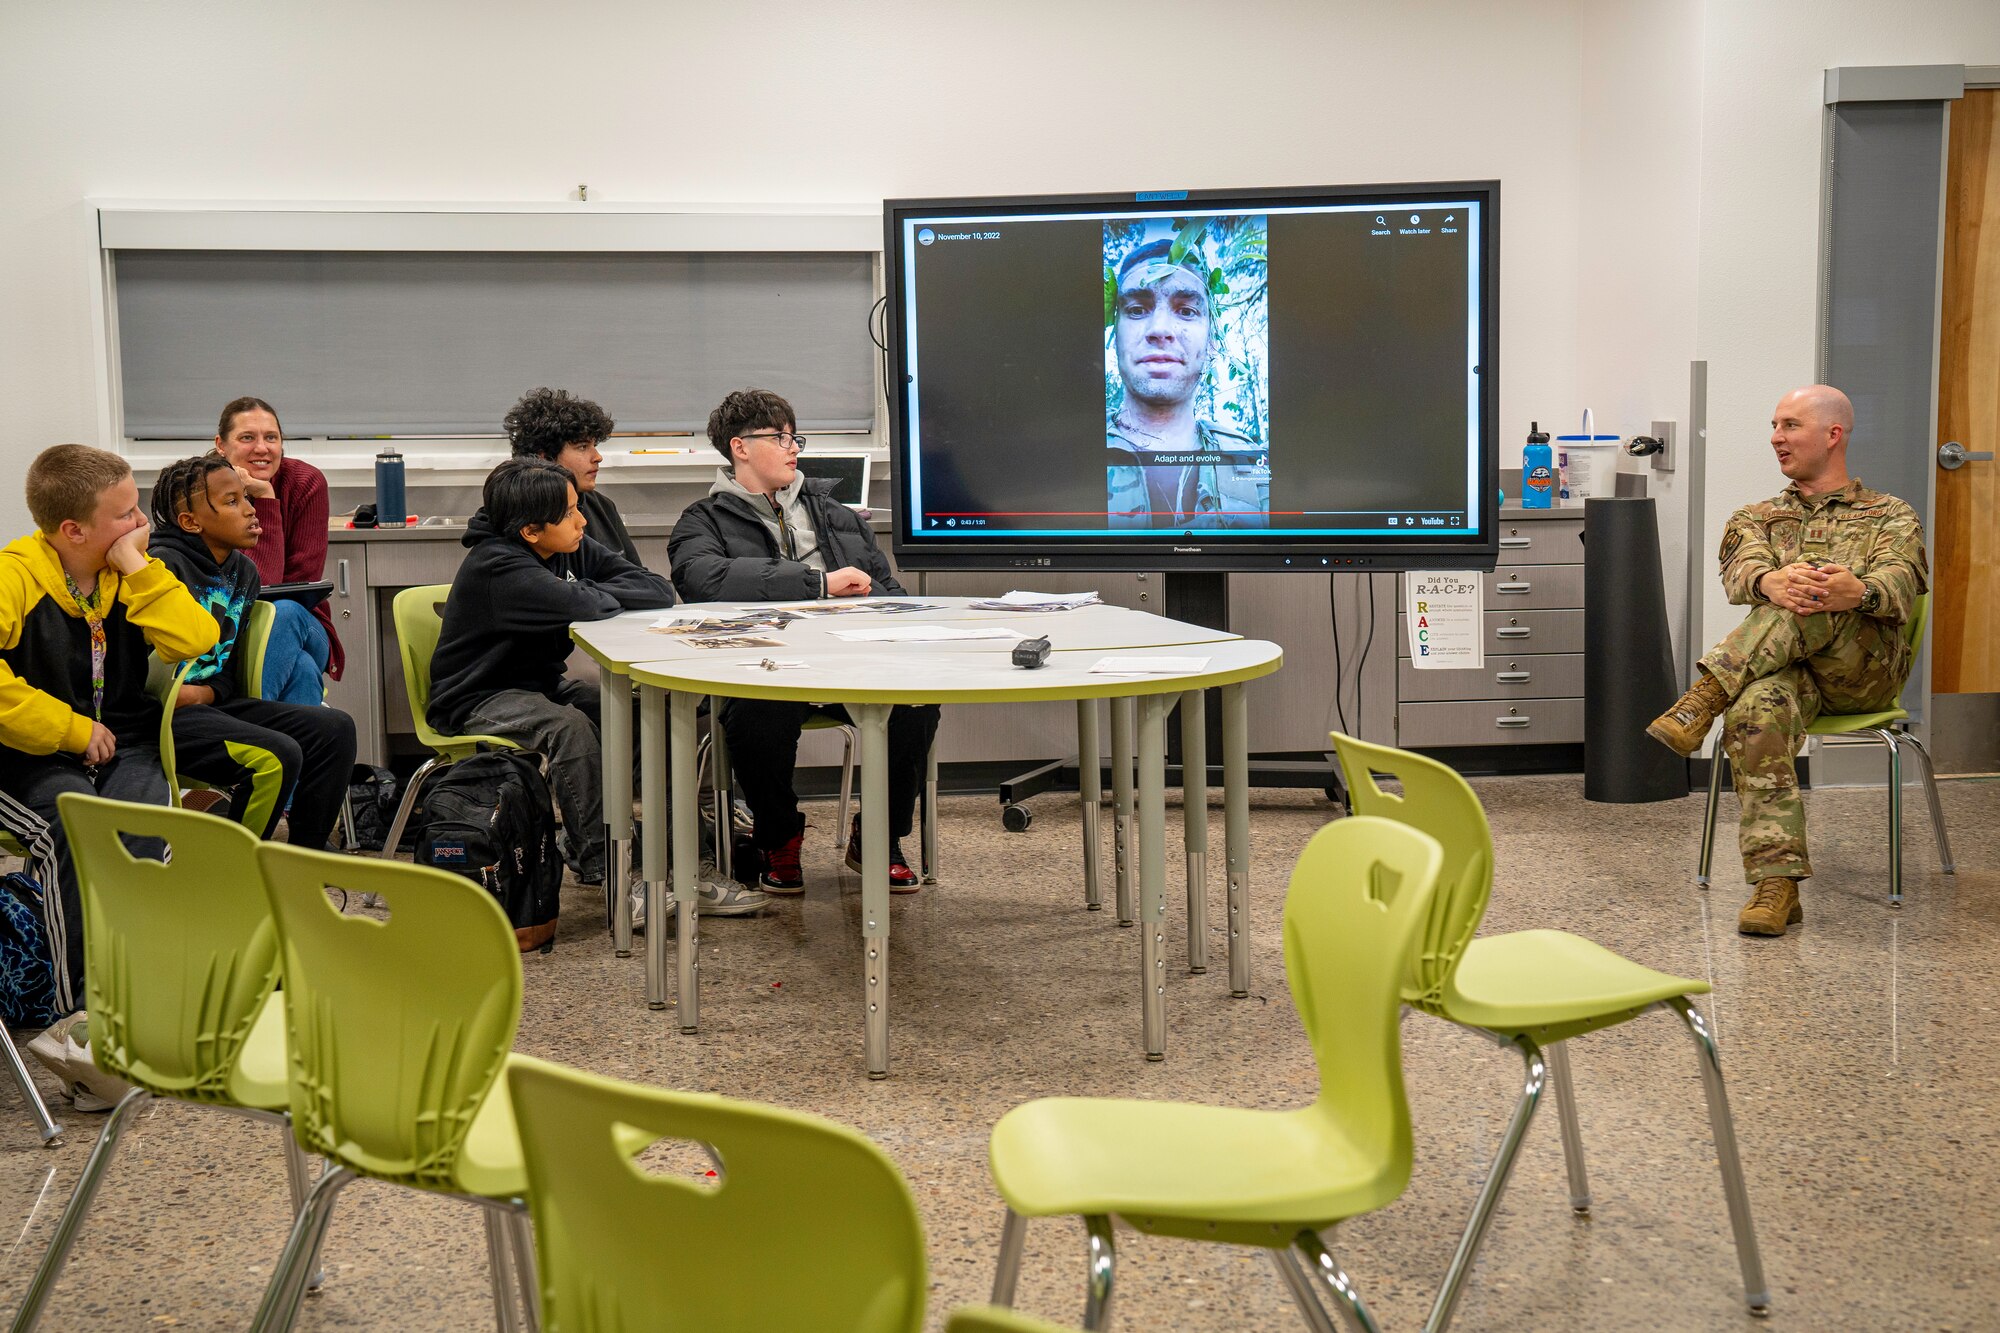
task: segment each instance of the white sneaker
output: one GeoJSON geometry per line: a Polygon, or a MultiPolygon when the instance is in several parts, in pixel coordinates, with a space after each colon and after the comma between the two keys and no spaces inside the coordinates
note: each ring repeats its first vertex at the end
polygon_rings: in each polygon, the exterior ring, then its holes
{"type": "Polygon", "coordinates": [[[61,1081],[65,1095],[79,1112],[107,1112],[134,1089],[132,1084],[97,1067],[90,1052],[86,1011],[79,1011],[59,1021],[27,1044],[26,1048],[61,1081]],[[84,1039],[80,1044],[76,1038],[80,1034],[84,1039]]]}
{"type": "Polygon", "coordinates": [[[629,891],[630,902],[631,928],[636,933],[645,930],[647,921],[647,897],[643,884],[634,884],[629,891]]]}

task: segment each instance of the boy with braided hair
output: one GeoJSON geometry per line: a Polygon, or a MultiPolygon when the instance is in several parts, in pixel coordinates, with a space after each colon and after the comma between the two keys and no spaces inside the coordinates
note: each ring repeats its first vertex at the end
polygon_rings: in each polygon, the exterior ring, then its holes
{"type": "Polygon", "coordinates": [[[261,837],[269,837],[289,805],[289,840],[293,845],[324,848],[337,818],[356,755],[354,721],[338,709],[247,697],[238,685],[244,625],[261,589],[258,569],[246,553],[260,540],[260,521],[242,477],[223,457],[210,453],[182,460],[163,468],[152,491],[151,512],[160,558],[215,620],[219,633],[215,646],[197,658],[175,700],[172,727],[178,771],[229,792],[232,816],[261,837]]]}

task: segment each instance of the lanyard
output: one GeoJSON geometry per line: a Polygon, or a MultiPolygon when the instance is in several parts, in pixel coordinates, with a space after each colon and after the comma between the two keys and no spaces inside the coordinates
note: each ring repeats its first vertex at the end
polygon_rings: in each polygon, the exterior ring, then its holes
{"type": "Polygon", "coordinates": [[[103,618],[97,606],[99,591],[95,586],[87,599],[71,576],[65,571],[66,588],[83,613],[90,632],[91,671],[93,694],[93,712],[95,720],[102,723],[107,643],[103,618]]]}

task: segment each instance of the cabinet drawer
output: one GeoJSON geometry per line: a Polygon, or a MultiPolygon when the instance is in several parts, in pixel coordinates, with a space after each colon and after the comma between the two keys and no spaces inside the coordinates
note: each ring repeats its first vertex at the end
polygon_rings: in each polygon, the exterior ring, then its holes
{"type": "Polygon", "coordinates": [[[1526,744],[1575,743],[1583,740],[1584,704],[1580,698],[1402,704],[1398,710],[1398,745],[1406,747],[1433,747],[1526,744]]]}
{"type": "Polygon", "coordinates": [[[1508,610],[1518,608],[1537,610],[1581,608],[1584,604],[1584,567],[1580,565],[1519,565],[1499,568],[1485,579],[1485,605],[1488,610],[1508,610]]]}
{"type": "Polygon", "coordinates": [[[1423,670],[1407,659],[1399,663],[1398,699],[1405,702],[1582,697],[1584,681],[1583,654],[1525,654],[1509,657],[1495,657],[1489,652],[1485,667],[1471,670],[1423,670]]]}
{"type": "MultiPolygon", "coordinates": [[[[1584,610],[1558,610],[1486,611],[1483,617],[1485,628],[1485,653],[1489,660],[1497,655],[1530,653],[1539,654],[1581,654],[1584,650],[1584,610]]],[[[1407,658],[1409,654],[1406,617],[1398,616],[1397,649],[1399,657],[1407,658]]]]}
{"type": "Polygon", "coordinates": [[[1582,542],[1583,518],[1525,521],[1501,521],[1499,529],[1498,563],[1501,567],[1528,564],[1580,564],[1585,556],[1582,542]]]}

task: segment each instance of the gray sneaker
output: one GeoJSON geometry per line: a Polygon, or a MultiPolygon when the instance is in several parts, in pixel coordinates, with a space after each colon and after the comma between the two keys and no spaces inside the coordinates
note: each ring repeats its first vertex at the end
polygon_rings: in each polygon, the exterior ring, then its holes
{"type": "Polygon", "coordinates": [[[761,913],[770,902],[769,896],[757,889],[744,886],[733,881],[705,875],[698,886],[698,913],[704,916],[745,916],[761,913]]]}

